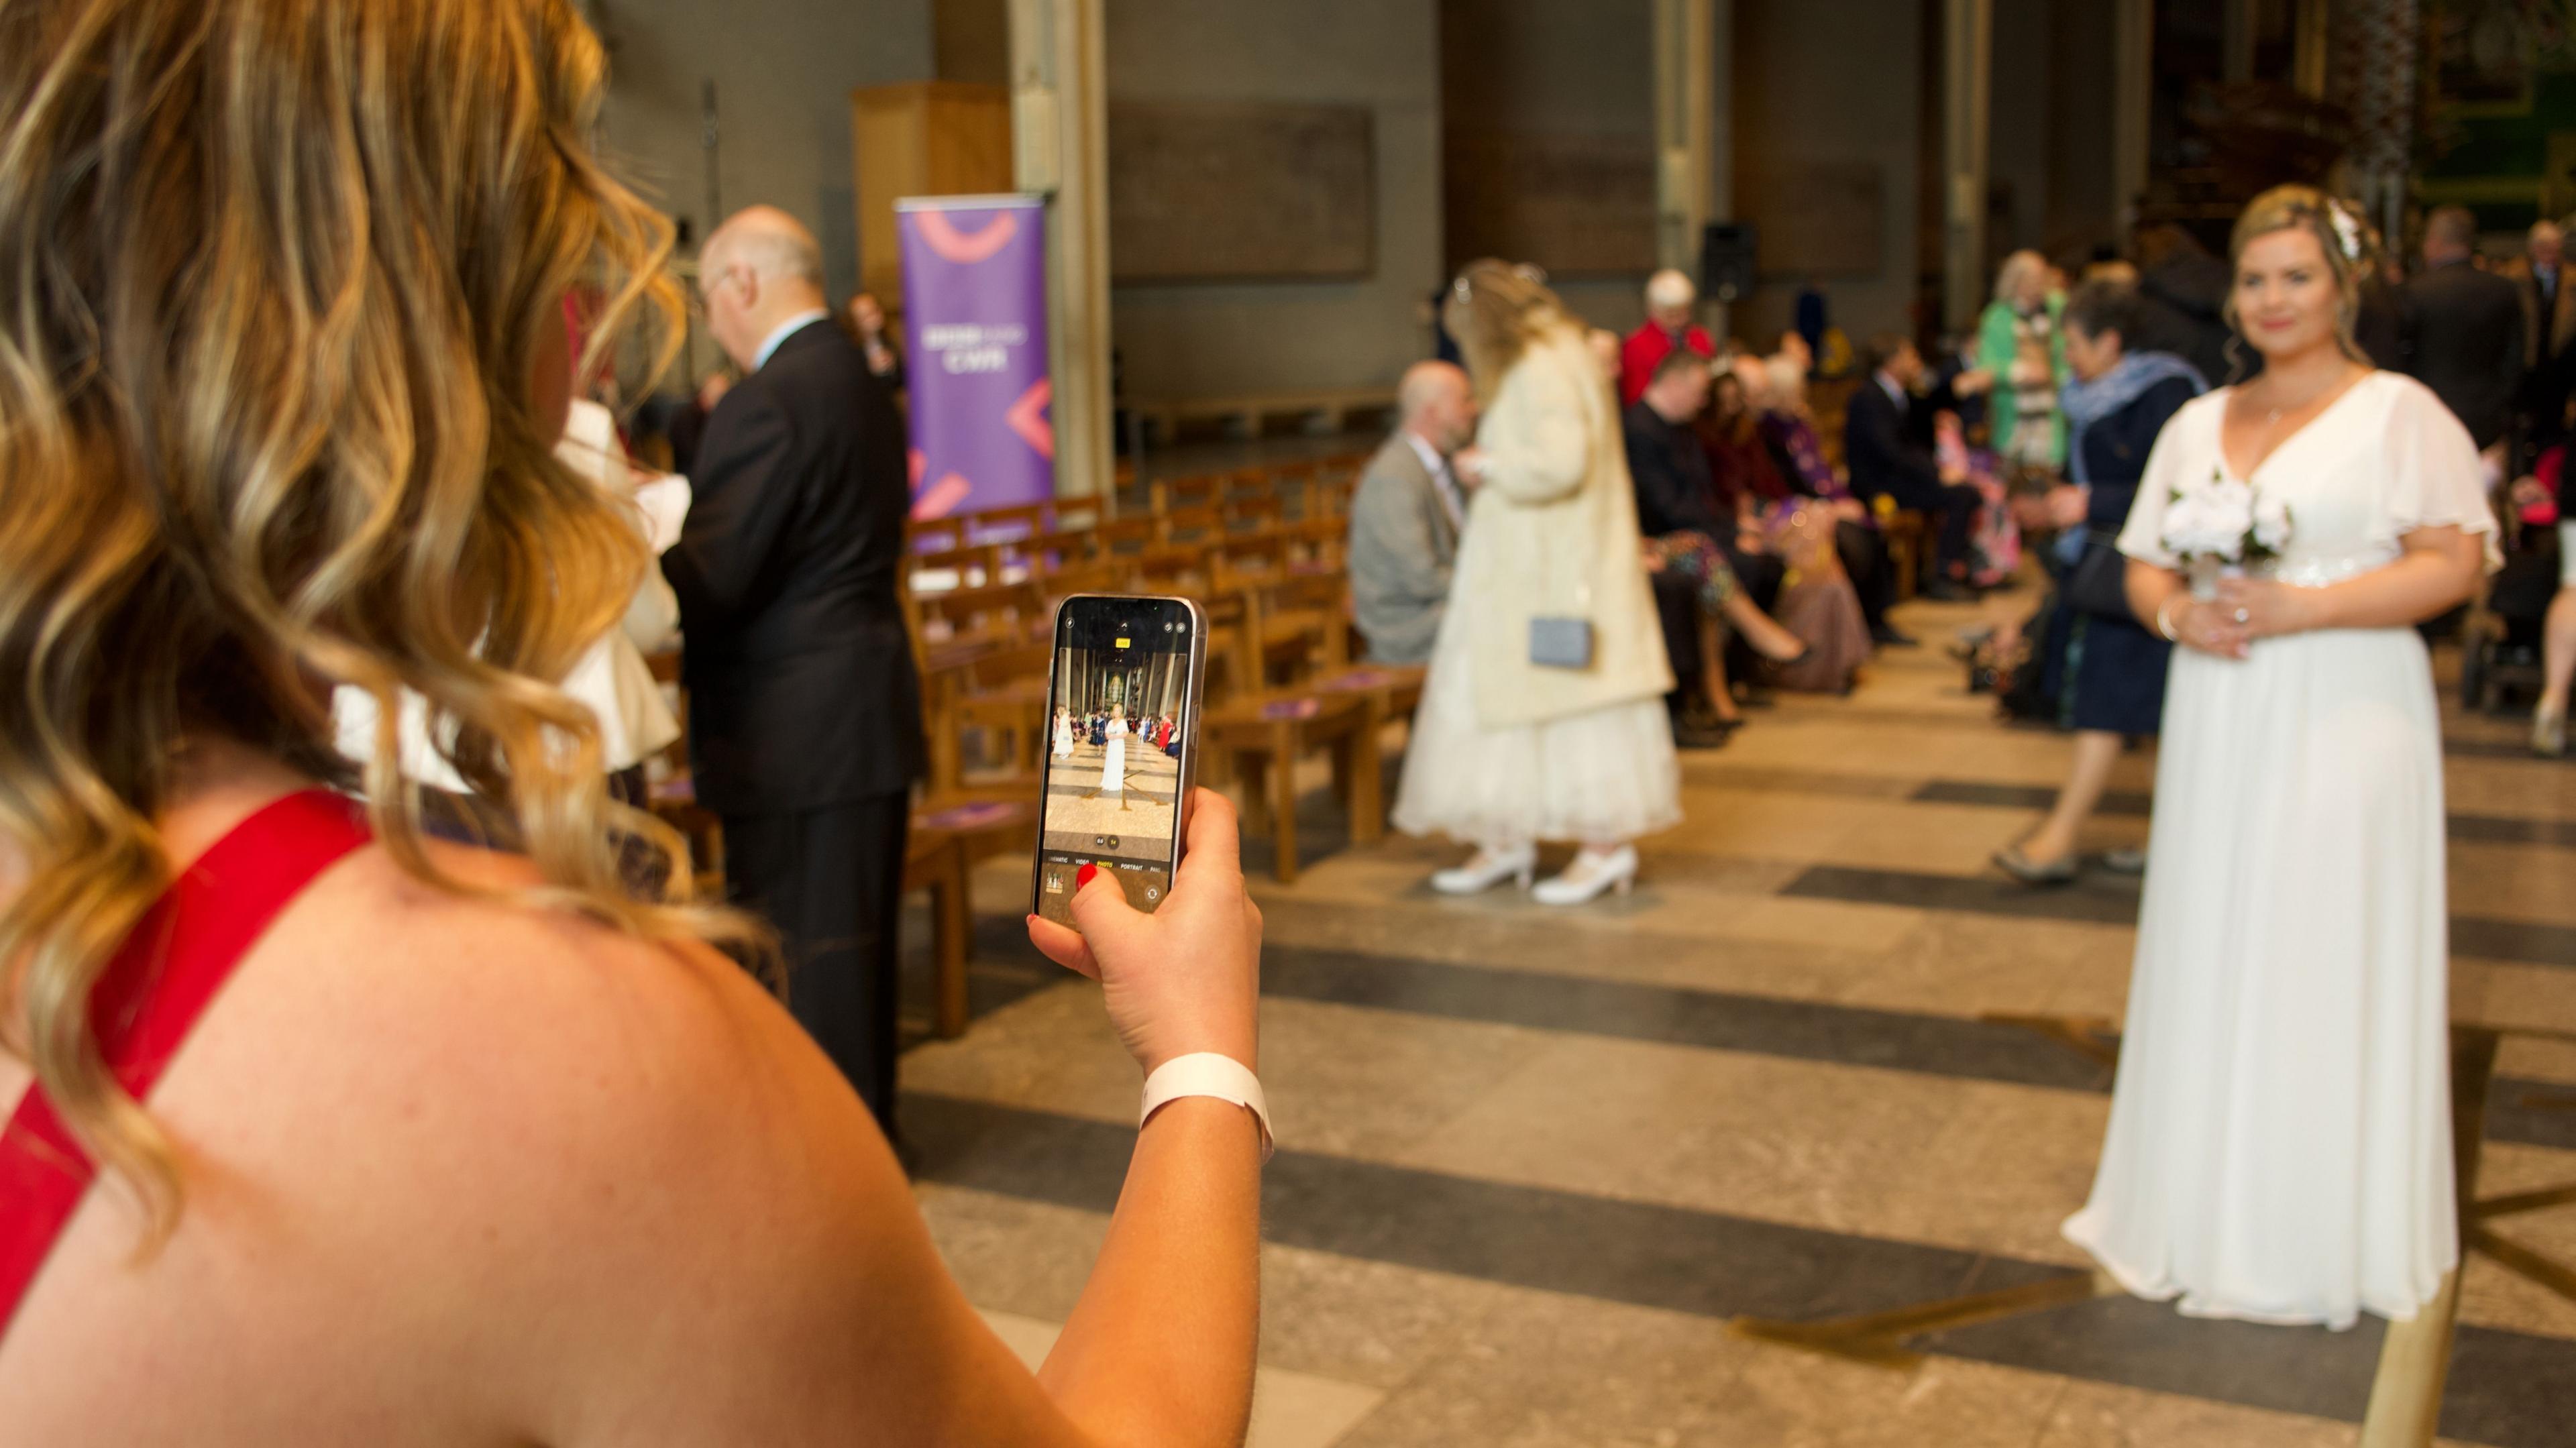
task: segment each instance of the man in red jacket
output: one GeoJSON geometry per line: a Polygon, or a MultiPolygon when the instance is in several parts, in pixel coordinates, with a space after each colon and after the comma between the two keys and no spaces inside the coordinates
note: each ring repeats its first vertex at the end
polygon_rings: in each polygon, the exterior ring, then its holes
{"type": "Polygon", "coordinates": [[[1682,271],[1667,269],[1653,274],[1646,286],[1647,321],[1622,342],[1620,384],[1622,407],[1632,405],[1642,396],[1664,358],[1678,347],[1685,347],[1703,357],[1714,359],[1717,347],[1709,333],[1693,321],[1697,296],[1695,284],[1682,271]]]}

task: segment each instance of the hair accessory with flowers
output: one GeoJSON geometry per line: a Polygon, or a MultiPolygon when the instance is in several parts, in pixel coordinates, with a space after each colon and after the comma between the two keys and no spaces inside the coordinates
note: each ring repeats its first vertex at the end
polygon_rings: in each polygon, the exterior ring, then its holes
{"type": "Polygon", "coordinates": [[[2325,205],[2327,219],[2338,243],[2338,247],[2346,263],[2358,265],[2363,261],[2366,249],[2364,224],[2351,203],[2339,198],[2329,198],[2325,205]]]}

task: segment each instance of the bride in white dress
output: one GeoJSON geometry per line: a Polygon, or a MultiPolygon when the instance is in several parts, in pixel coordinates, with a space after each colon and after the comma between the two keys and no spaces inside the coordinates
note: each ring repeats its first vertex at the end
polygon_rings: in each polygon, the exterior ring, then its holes
{"type": "Polygon", "coordinates": [[[2438,714],[2426,649],[2411,625],[2459,604],[2475,590],[2494,530],[2469,435],[2428,389],[2360,362],[2349,332],[2364,259],[2358,229],[2312,189],[2285,186],[2256,199],[2236,226],[2233,318],[2267,365],[2257,380],[2188,403],[2163,429],[2120,544],[2137,615],[2175,641],[2133,978],[2110,1125],[2090,1201],[2064,1228],[2128,1289],[2199,1315],[2348,1328],[2362,1310],[2405,1321],[2435,1295],[2457,1260],[2449,1097],[2444,809],[2438,714]],[[2293,531],[2272,576],[2227,581],[2196,599],[2162,533],[2170,498],[2222,475],[2289,504],[2293,531]]]}
{"type": "Polygon", "coordinates": [[[1103,771],[1098,794],[1117,797],[1123,810],[1126,806],[1123,795],[1125,772],[1126,740],[1129,732],[1123,715],[1113,714],[1105,725],[1105,753],[1103,771]]]}
{"type": "Polygon", "coordinates": [[[1069,709],[1059,708],[1055,714],[1052,751],[1055,758],[1070,759],[1074,753],[1073,720],[1069,709]]]}

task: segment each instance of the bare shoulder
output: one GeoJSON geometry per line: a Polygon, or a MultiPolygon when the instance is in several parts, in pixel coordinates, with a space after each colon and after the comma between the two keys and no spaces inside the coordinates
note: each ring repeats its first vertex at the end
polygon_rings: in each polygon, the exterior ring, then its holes
{"type": "MultiPolygon", "coordinates": [[[[424,1363],[464,1379],[444,1388],[546,1441],[578,1442],[603,1426],[556,1416],[616,1402],[674,1424],[704,1408],[653,1354],[662,1348],[725,1364],[784,1324],[837,1324],[845,1350],[868,1332],[870,1298],[901,1303],[919,1296],[937,1265],[890,1153],[856,1098],[781,1008],[735,963],[699,944],[643,941],[559,907],[457,894],[416,879],[377,846],[343,861],[299,899],[248,961],[168,1080],[154,1110],[216,1170],[318,1222],[309,1260],[279,1263],[281,1283],[311,1272],[308,1302],[393,1299],[409,1341],[377,1378],[424,1363]],[[345,1280],[349,1263],[368,1264],[373,1281],[345,1280]]],[[[541,883],[524,860],[433,846],[439,864],[469,886],[515,893],[541,883]]],[[[223,1204],[192,1181],[181,1234],[218,1267],[241,1246],[223,1204]]],[[[623,1436],[650,1435],[644,1422],[622,1422],[623,1436]]]]}

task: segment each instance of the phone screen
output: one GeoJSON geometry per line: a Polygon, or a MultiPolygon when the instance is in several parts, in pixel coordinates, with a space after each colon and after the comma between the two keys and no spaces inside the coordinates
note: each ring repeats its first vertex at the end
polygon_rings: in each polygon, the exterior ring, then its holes
{"type": "Polygon", "coordinates": [[[1179,598],[1081,596],[1066,601],[1058,613],[1048,704],[1041,832],[1035,886],[1037,914],[1071,925],[1070,903],[1084,866],[1095,865],[1118,880],[1137,909],[1154,910],[1169,891],[1177,862],[1185,789],[1194,772],[1195,689],[1203,652],[1196,610],[1179,598]]]}

